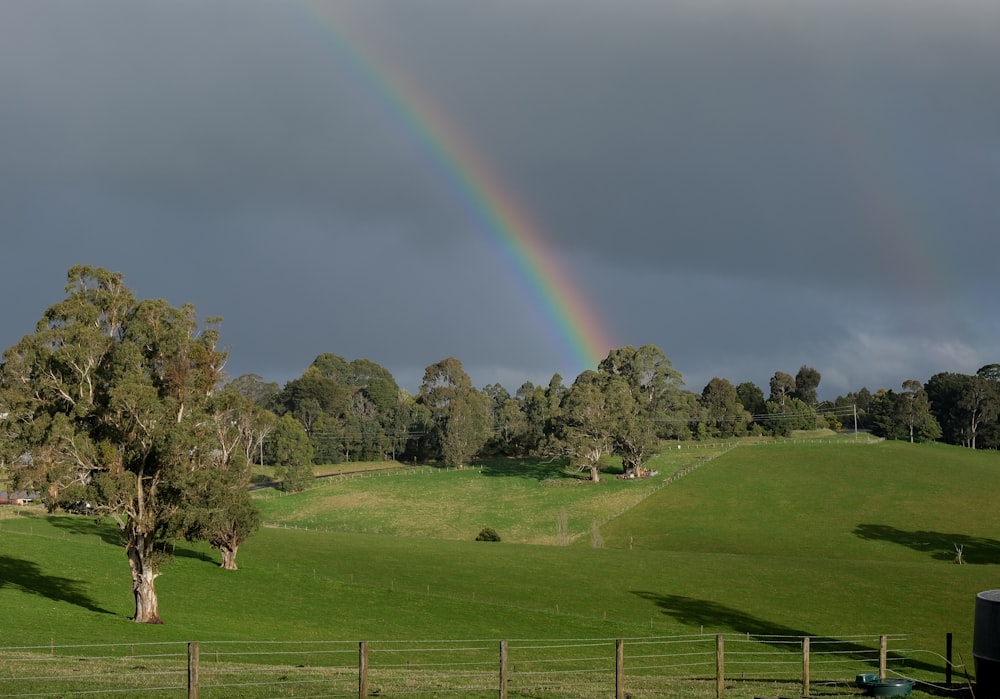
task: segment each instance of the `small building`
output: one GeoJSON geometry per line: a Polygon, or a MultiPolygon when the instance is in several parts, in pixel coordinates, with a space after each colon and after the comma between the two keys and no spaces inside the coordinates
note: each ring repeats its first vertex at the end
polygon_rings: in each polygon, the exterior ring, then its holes
{"type": "Polygon", "coordinates": [[[0,505],[24,505],[29,504],[37,498],[37,493],[30,493],[26,491],[15,491],[11,492],[5,491],[0,491],[0,505]]]}

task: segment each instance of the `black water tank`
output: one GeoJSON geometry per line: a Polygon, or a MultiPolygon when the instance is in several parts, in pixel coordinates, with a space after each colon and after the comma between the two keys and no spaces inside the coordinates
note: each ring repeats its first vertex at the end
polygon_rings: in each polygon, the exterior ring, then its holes
{"type": "Polygon", "coordinates": [[[976,677],[976,699],[1000,699],[1000,590],[990,590],[979,593],[976,598],[973,649],[976,677]]]}

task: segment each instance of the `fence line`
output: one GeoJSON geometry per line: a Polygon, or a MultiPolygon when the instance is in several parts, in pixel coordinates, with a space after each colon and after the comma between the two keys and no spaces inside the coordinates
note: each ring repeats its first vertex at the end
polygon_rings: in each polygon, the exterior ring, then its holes
{"type": "Polygon", "coordinates": [[[187,697],[191,699],[227,699],[231,697],[426,697],[446,695],[465,697],[572,697],[677,694],[680,686],[685,696],[724,699],[725,694],[761,683],[801,687],[807,697],[810,684],[851,685],[858,673],[876,671],[882,676],[907,676],[939,691],[951,688],[952,661],[928,650],[896,649],[907,640],[902,635],[862,635],[839,638],[722,634],[699,634],[615,639],[416,640],[400,641],[218,641],[0,647],[0,697],[187,697]],[[927,653],[936,658],[932,664],[918,658],[927,653]]]}

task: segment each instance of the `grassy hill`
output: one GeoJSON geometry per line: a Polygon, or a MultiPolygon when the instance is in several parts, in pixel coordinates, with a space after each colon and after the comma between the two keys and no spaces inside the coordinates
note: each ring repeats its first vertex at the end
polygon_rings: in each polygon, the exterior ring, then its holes
{"type": "Polygon", "coordinates": [[[1000,455],[945,446],[825,441],[666,451],[653,465],[660,474],[648,480],[584,483],[557,464],[498,462],[460,471],[405,469],[381,475],[333,479],[305,493],[259,500],[268,525],[239,551],[239,572],[220,571],[214,552],[203,546],[178,541],[175,558],[157,582],[165,625],[145,628],[126,621],[132,610],[127,564],[112,527],[82,518],[6,509],[0,523],[0,619],[6,645],[215,639],[295,640],[318,639],[600,638],[721,632],[835,636],[904,632],[911,647],[943,653],[944,633],[951,631],[970,663],[975,594],[1000,586],[1000,524],[994,512],[1000,487],[1000,455]],[[472,541],[482,526],[494,527],[504,540],[498,544],[472,541]],[[954,563],[955,545],[964,547],[965,566],[954,563]],[[682,469],[690,472],[668,483],[667,478],[682,469]]]}
{"type": "Polygon", "coordinates": [[[496,528],[504,542],[558,545],[589,538],[594,522],[600,524],[629,510],[664,486],[664,478],[692,464],[698,464],[724,451],[719,446],[677,451],[670,450],[650,460],[650,467],[660,472],[658,477],[624,481],[616,478],[621,466],[609,461],[602,483],[593,484],[558,460],[490,460],[462,470],[422,467],[375,470],[360,469],[318,480],[315,487],[299,495],[263,494],[258,504],[265,520],[271,525],[419,538],[472,540],[483,527],[496,528]]]}

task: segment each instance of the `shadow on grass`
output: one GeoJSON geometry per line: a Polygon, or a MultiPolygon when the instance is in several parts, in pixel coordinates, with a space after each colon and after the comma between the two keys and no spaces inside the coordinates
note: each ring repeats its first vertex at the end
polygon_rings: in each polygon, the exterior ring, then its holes
{"type": "Polygon", "coordinates": [[[103,543],[121,547],[125,545],[121,533],[115,524],[99,520],[94,516],[66,514],[68,515],[51,516],[47,519],[53,526],[69,534],[83,536],[92,536],[99,537],[103,543]]]}
{"type": "MultiPolygon", "coordinates": [[[[93,517],[78,515],[65,515],[63,516],[52,516],[48,518],[54,527],[74,536],[92,536],[99,537],[103,543],[124,548],[125,544],[120,530],[113,524],[100,521],[93,517]]],[[[158,542],[156,548],[169,556],[173,556],[209,562],[218,565],[218,563],[209,552],[177,546],[173,539],[162,542],[158,542]]]]}
{"type": "Polygon", "coordinates": [[[541,481],[553,479],[572,478],[576,475],[568,466],[564,459],[547,460],[543,459],[515,459],[491,459],[481,463],[481,473],[486,476],[499,477],[506,477],[529,478],[541,481]]]}
{"type": "Polygon", "coordinates": [[[44,574],[36,563],[31,561],[0,555],[0,588],[7,587],[17,588],[27,593],[41,596],[57,602],[66,602],[88,610],[104,614],[113,613],[98,606],[90,597],[83,592],[83,586],[81,582],[73,579],[44,574]]]}
{"type": "MultiPolygon", "coordinates": [[[[480,461],[482,475],[494,477],[506,477],[529,478],[541,481],[561,480],[572,481],[589,481],[589,471],[579,471],[571,467],[565,458],[547,459],[517,458],[504,459],[498,458],[480,461]]],[[[615,475],[621,473],[621,467],[602,463],[600,470],[602,477],[615,475]]]]}
{"type": "Polygon", "coordinates": [[[167,547],[167,552],[176,557],[183,558],[187,558],[200,561],[212,563],[218,567],[219,561],[215,560],[212,555],[204,551],[185,548],[174,547],[172,544],[167,547]]]}
{"type": "MultiPolygon", "coordinates": [[[[750,640],[788,650],[801,643],[801,637],[809,636],[815,653],[835,653],[844,658],[866,662],[877,656],[879,651],[877,642],[869,645],[830,637],[818,636],[806,630],[794,628],[753,616],[742,611],[716,602],[675,595],[667,595],[644,591],[631,591],[636,596],[654,603],[663,613],[688,626],[727,629],[731,632],[749,636],[750,640]]],[[[941,674],[945,672],[944,666],[914,660],[890,652],[887,657],[890,662],[894,660],[905,662],[906,667],[941,674]]]]}
{"type": "Polygon", "coordinates": [[[869,540],[886,541],[904,546],[917,551],[927,553],[935,560],[948,561],[955,561],[958,551],[956,547],[961,547],[963,562],[970,564],[984,565],[1000,563],[1000,541],[960,534],[924,531],[904,531],[887,525],[861,524],[856,527],[853,533],[861,539],[869,540]]]}

